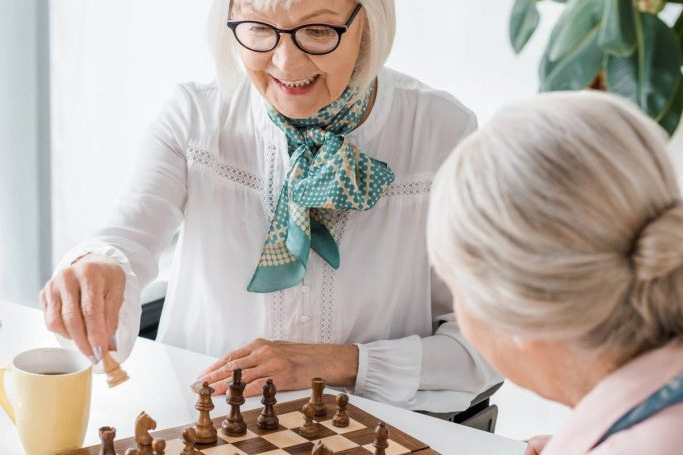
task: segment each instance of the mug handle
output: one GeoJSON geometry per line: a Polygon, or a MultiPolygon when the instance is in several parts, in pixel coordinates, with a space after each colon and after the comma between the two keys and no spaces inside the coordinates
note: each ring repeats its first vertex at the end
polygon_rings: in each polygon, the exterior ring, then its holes
{"type": "Polygon", "coordinates": [[[6,364],[5,366],[0,366],[0,404],[4,409],[8,416],[15,425],[16,423],[16,419],[14,411],[7,397],[5,389],[4,380],[5,371],[9,371],[9,368],[6,364]]]}

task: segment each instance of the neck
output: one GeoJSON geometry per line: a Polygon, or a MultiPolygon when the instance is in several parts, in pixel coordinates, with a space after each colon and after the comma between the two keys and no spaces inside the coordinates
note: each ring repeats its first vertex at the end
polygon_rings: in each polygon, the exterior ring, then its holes
{"type": "Polygon", "coordinates": [[[618,368],[616,361],[608,355],[586,357],[588,356],[576,353],[573,355],[570,354],[565,357],[566,362],[561,362],[555,376],[555,384],[553,387],[556,396],[553,399],[573,408],[592,390],[603,380],[618,368]]]}
{"type": "Polygon", "coordinates": [[[356,128],[363,124],[369,116],[371,111],[374,106],[375,101],[377,96],[378,86],[378,82],[376,77],[373,86],[373,91],[370,97],[370,99],[366,108],[364,114],[356,128]]]}

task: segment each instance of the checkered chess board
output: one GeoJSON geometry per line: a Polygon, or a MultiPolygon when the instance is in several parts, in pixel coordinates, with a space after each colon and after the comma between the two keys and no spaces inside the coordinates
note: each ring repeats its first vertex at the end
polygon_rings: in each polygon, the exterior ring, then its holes
{"type": "MultiPolygon", "coordinates": [[[[220,425],[224,417],[213,419],[214,426],[218,429],[218,439],[216,443],[208,444],[196,444],[195,448],[205,455],[310,455],[314,442],[321,440],[336,455],[371,455],[375,453],[372,444],[375,439],[375,428],[379,420],[373,416],[350,404],[346,408],[351,421],[349,427],[341,428],[333,427],[332,420],[336,410],[335,397],[331,395],[323,395],[328,411],[325,417],[314,419],[318,428],[318,437],[309,439],[300,435],[299,430],[305,419],[301,409],[308,400],[304,399],[276,404],[275,409],[279,419],[279,428],[275,430],[262,430],[257,428],[256,421],[262,409],[258,409],[242,412],[248,429],[246,435],[239,437],[230,437],[222,434],[220,425]]],[[[386,455],[440,455],[425,444],[387,424],[389,431],[389,446],[386,450],[386,455]]],[[[166,440],[165,455],[178,455],[185,446],[181,434],[184,429],[194,424],[149,433],[154,437],[166,440]]],[[[122,455],[127,448],[135,448],[135,441],[131,438],[115,442],[116,451],[122,455]]],[[[97,455],[100,446],[95,446],[70,452],[64,455],[97,455]]]]}

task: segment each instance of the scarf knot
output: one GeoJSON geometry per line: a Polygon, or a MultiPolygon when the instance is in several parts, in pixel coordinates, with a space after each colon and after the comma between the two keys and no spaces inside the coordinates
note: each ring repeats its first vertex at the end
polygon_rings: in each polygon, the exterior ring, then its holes
{"type": "Polygon", "coordinates": [[[297,285],[304,277],[310,249],[314,249],[331,267],[338,268],[340,261],[333,212],[340,210],[369,210],[377,203],[386,187],[394,181],[394,174],[386,164],[368,156],[346,141],[346,135],[355,129],[363,117],[374,88],[374,82],[363,98],[356,97],[357,91],[347,87],[339,99],[322,109],[316,116],[304,119],[288,119],[271,107],[267,110],[270,118],[286,134],[290,159],[288,173],[280,193],[276,209],[257,268],[248,287],[250,292],[272,292],[297,285]]]}

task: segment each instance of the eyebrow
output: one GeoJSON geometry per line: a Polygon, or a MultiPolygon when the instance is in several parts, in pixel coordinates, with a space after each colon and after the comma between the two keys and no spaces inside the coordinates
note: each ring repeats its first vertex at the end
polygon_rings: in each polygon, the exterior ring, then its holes
{"type": "Polygon", "coordinates": [[[338,17],[340,16],[339,12],[328,9],[322,9],[306,15],[299,19],[303,22],[313,17],[322,15],[326,14],[330,14],[334,15],[338,17]]]}

